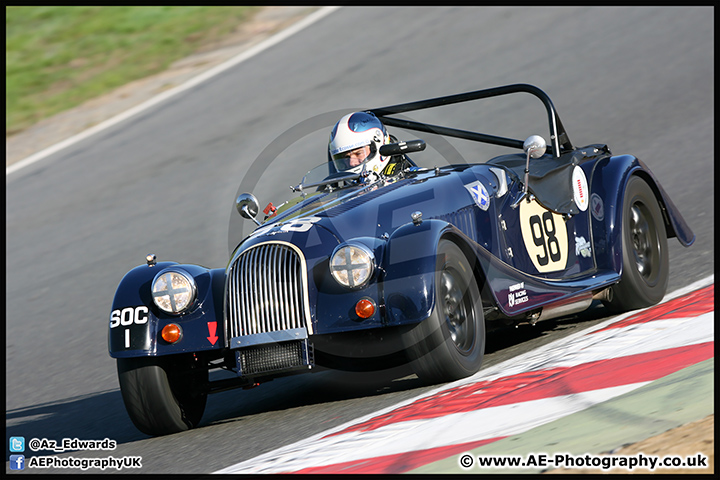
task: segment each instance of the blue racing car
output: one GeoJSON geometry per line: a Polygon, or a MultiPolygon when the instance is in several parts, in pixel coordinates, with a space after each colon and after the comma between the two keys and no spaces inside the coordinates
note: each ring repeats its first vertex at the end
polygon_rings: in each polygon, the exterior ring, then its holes
{"type": "Polygon", "coordinates": [[[259,218],[259,203],[252,194],[241,194],[236,201],[238,213],[258,226],[247,238],[240,238],[226,268],[212,268],[162,261],[149,254],[145,263],[128,271],[117,288],[109,321],[109,353],[116,360],[121,391],[128,414],[138,429],[149,435],[172,434],[198,425],[209,394],[230,388],[254,386],[277,377],[325,368],[377,370],[404,363],[426,383],[446,382],[475,374],[482,365],[486,333],[498,325],[539,321],[580,312],[599,299],[613,313],[651,306],[664,298],[669,274],[667,238],[676,237],[684,247],[694,243],[694,235],[647,165],[632,155],[613,155],[606,144],[573,147],[550,98],[536,86],[517,84],[358,112],[344,116],[332,131],[327,158],[292,188],[295,198],[276,208],[271,206],[264,221],[259,218]],[[520,140],[407,120],[397,114],[517,93],[530,94],[542,102],[547,112],[549,144],[539,134],[520,140]],[[512,152],[482,162],[421,169],[408,155],[426,148],[423,139],[400,141],[386,133],[385,126],[502,146],[512,152]],[[232,374],[211,382],[211,371],[221,369],[232,374]]]}

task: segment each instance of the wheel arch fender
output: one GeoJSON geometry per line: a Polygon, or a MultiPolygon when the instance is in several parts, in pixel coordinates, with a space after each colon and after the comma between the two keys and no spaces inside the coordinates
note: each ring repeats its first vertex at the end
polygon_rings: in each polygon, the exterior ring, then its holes
{"type": "Polygon", "coordinates": [[[639,176],[645,180],[653,191],[658,202],[662,213],[668,238],[677,238],[680,243],[686,247],[691,246],[695,240],[695,236],[691,229],[672,200],[652,172],[641,160],[637,159],[639,168],[634,169],[632,173],[639,176]]]}
{"type": "Polygon", "coordinates": [[[419,224],[408,223],[398,228],[388,240],[384,258],[383,291],[389,324],[405,324],[416,323],[429,317],[434,308],[435,296],[435,277],[437,261],[437,248],[441,239],[447,238],[453,241],[463,252],[472,266],[476,281],[481,285],[479,276],[484,276],[480,262],[475,261],[475,252],[468,238],[459,230],[447,222],[431,218],[419,224]]]}
{"type": "Polygon", "coordinates": [[[111,357],[119,358],[166,355],[224,348],[225,338],[223,323],[223,301],[225,269],[209,269],[195,265],[184,265],[173,262],[162,262],[153,266],[143,265],[133,268],[122,279],[117,288],[112,305],[108,327],[108,350],[111,357]],[[191,275],[197,284],[197,296],[192,308],[186,314],[170,315],[157,308],[152,300],[151,285],[156,275],[169,267],[178,268],[191,275]],[[160,331],[169,323],[179,324],[182,330],[182,338],[176,344],[169,344],[160,337],[160,331]]]}
{"type": "Polygon", "coordinates": [[[607,158],[597,162],[593,170],[591,182],[591,222],[598,269],[609,268],[619,273],[622,271],[622,218],[624,207],[624,196],[627,185],[632,176],[638,176],[648,184],[654,194],[662,213],[667,238],[676,237],[683,246],[690,246],[694,242],[695,236],[676,207],[654,175],[641,160],[631,155],[621,155],[607,158]],[[596,198],[601,198],[599,207],[596,198]]]}

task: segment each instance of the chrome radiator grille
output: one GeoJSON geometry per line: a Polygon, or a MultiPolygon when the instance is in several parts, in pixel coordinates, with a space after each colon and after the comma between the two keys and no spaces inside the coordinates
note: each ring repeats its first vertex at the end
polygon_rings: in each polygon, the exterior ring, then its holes
{"type": "Polygon", "coordinates": [[[290,243],[270,242],[258,245],[249,249],[236,259],[228,271],[227,305],[228,335],[229,341],[235,337],[300,328],[306,328],[311,333],[307,295],[306,267],[303,256],[290,243]]]}

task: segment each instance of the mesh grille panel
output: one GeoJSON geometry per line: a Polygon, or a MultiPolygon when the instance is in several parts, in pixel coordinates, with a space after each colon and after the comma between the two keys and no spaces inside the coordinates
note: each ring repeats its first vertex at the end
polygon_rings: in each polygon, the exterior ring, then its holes
{"type": "Polygon", "coordinates": [[[289,369],[309,364],[306,352],[305,341],[293,341],[281,343],[256,346],[243,349],[238,351],[238,366],[240,370],[239,374],[245,376],[269,372],[289,369]]]}

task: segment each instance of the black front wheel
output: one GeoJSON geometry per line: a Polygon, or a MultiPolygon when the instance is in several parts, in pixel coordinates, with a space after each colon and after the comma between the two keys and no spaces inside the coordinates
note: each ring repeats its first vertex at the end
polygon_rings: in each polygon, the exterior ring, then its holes
{"type": "Polygon", "coordinates": [[[647,307],[659,303],[666,293],[669,275],[669,268],[667,238],[662,214],[657,200],[650,186],[641,177],[633,176],[629,180],[624,193],[622,228],[622,243],[623,269],[620,282],[612,287],[612,299],[605,304],[614,312],[620,312],[647,307]]]}
{"type": "Polygon", "coordinates": [[[156,436],[175,433],[193,428],[198,424],[204,412],[207,396],[208,370],[197,365],[192,356],[179,356],[131,358],[117,358],[118,378],[125,407],[134,425],[141,431],[149,435],[156,436]]]}
{"type": "Polygon", "coordinates": [[[471,267],[466,257],[460,248],[450,240],[442,239],[438,245],[435,281],[435,305],[430,317],[417,325],[404,336],[404,342],[411,361],[411,366],[420,379],[428,383],[436,383],[452,381],[472,375],[479,370],[483,359],[485,343],[485,327],[480,292],[471,267]]]}

